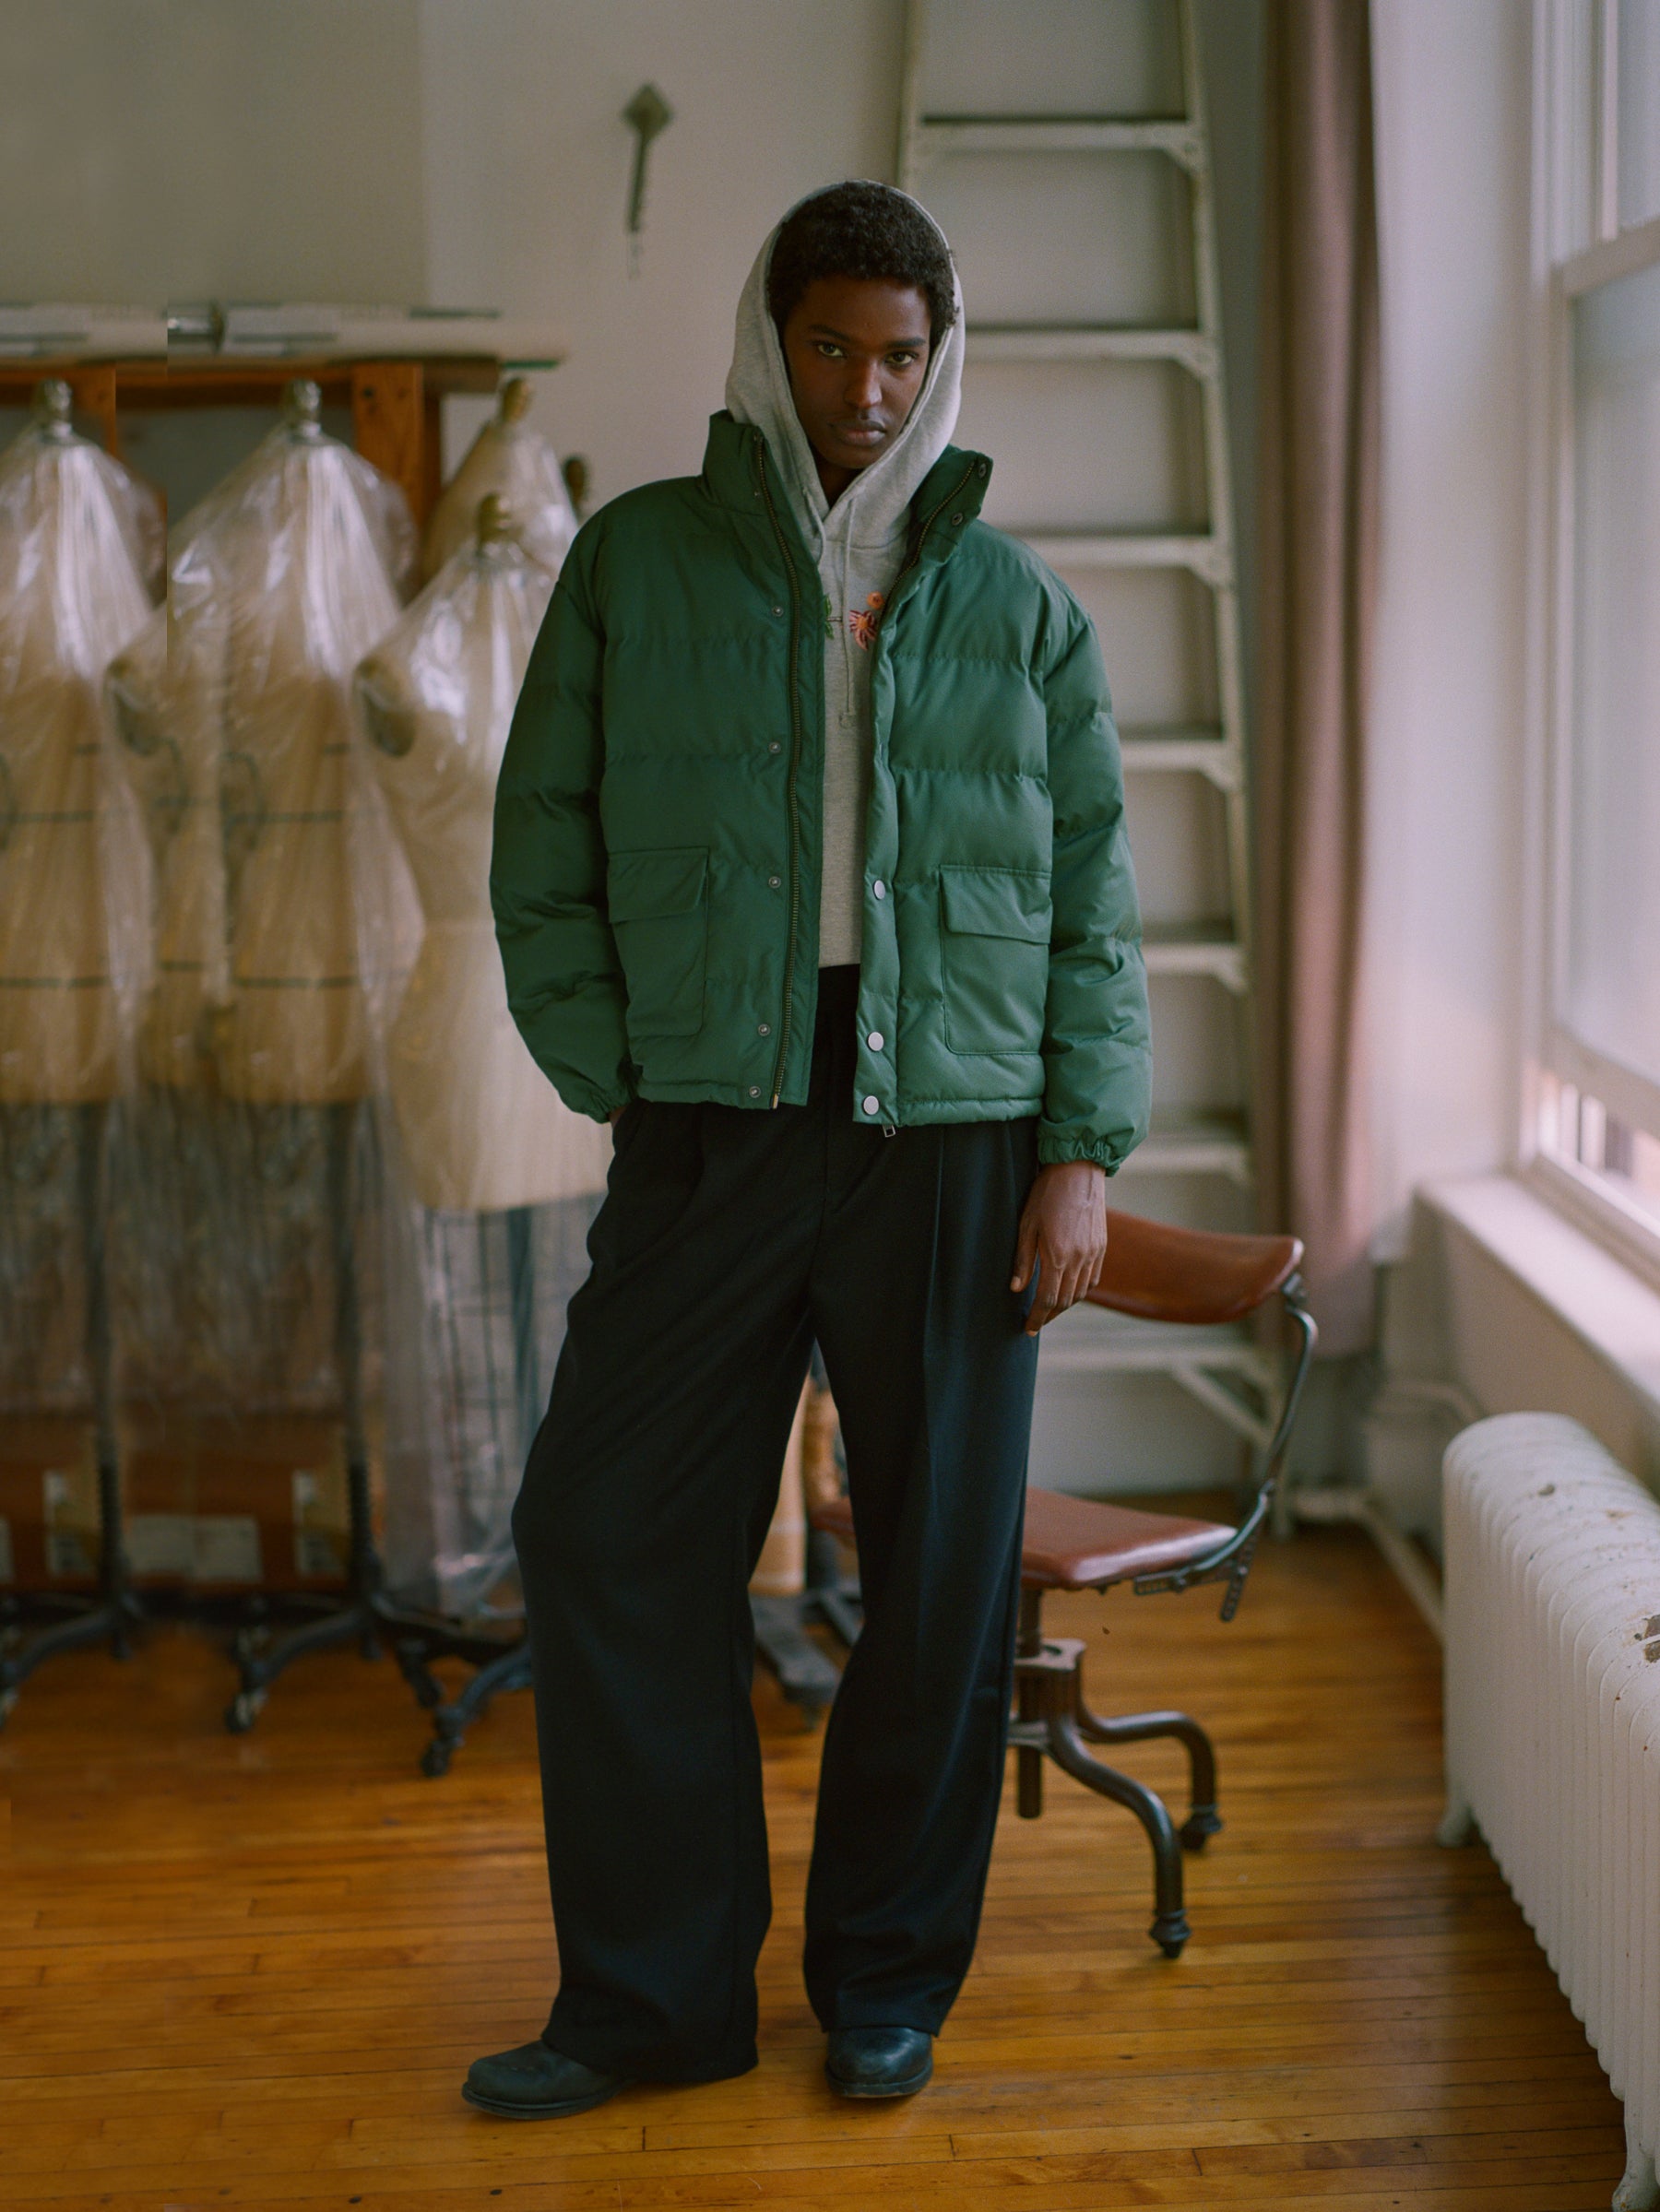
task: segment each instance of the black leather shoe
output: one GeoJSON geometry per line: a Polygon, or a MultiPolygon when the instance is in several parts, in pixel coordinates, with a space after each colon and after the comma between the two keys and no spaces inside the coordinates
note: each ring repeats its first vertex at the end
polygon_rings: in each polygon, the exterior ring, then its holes
{"type": "Polygon", "coordinates": [[[910,2096],[928,2085],[932,2070],[931,2037],[926,2032],[901,2027],[857,2027],[835,2030],[829,2035],[825,2069],[831,2088],[843,2097],[877,2099],[910,2096]]]}
{"type": "Polygon", "coordinates": [[[504,2117],[535,2119],[571,2115],[598,2106],[626,2086],[625,2077],[598,2072],[556,2052],[539,2040],[475,2061],[461,2092],[471,2105],[504,2117]]]}

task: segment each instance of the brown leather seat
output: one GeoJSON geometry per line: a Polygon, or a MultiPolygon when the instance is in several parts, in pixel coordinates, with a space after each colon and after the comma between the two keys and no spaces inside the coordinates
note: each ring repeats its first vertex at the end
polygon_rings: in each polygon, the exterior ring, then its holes
{"type": "MultiPolygon", "coordinates": [[[[1097,1588],[1178,1567],[1220,1548],[1235,1533],[1229,1525],[1155,1513],[1032,1488],[1027,1491],[1022,1561],[1023,1583],[1028,1588],[1097,1588]]],[[[812,1525],[850,1542],[855,1534],[850,1502],[844,1496],[812,1509],[812,1525]]]]}
{"type": "Polygon", "coordinates": [[[1109,1209],[1109,1245],[1100,1282],[1087,1295],[1090,1303],[1141,1319],[1192,1325],[1215,1325],[1241,1319],[1284,1286],[1301,1261],[1302,1244],[1291,1236],[1244,1236],[1191,1231],[1109,1209]]]}

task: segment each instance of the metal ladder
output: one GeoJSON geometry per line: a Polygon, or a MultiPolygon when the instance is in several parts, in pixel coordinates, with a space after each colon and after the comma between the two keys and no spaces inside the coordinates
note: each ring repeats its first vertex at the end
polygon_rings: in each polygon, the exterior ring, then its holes
{"type": "MultiPolygon", "coordinates": [[[[1222,988],[1219,1006],[1235,1023],[1241,1067],[1249,1068],[1251,1039],[1251,886],[1244,700],[1213,183],[1198,30],[1192,0],[1176,0],[1183,112],[1175,116],[931,112],[924,102],[929,39],[945,11],[938,0],[907,0],[897,163],[899,183],[927,205],[930,181],[953,157],[995,155],[1011,165],[1028,156],[1154,153],[1180,166],[1188,182],[1194,321],[1173,327],[1085,322],[966,323],[967,388],[976,364],[1097,364],[1105,376],[1125,362],[1171,361],[1194,380],[1200,401],[1207,522],[1204,528],[1023,530],[1024,542],[1063,576],[1083,570],[1187,570],[1208,588],[1215,638],[1216,719],[1194,726],[1125,726],[1120,732],[1126,772],[1204,776],[1221,797],[1228,895],[1227,916],[1148,930],[1144,950],[1149,977],[1207,976],[1222,988]]],[[[1244,1333],[1166,1331],[1078,1308],[1045,1335],[1048,1372],[1165,1373],[1259,1449],[1266,1447],[1281,1363],[1244,1333]]],[[[1249,1125],[1244,1111],[1156,1108],[1151,1137],[1126,1165],[1125,1174],[1222,1177],[1247,1188],[1253,1181],[1249,1125]]]]}

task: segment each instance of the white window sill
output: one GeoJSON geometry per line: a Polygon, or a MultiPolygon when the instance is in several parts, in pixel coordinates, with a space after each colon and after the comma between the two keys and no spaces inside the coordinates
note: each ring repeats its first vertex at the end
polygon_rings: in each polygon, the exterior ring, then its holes
{"type": "Polygon", "coordinates": [[[1535,1301],[1614,1375],[1638,1402],[1648,1424],[1660,1430],[1660,1292],[1513,1175],[1491,1175],[1428,1185],[1417,1194],[1425,1204],[1473,1239],[1535,1301]]]}

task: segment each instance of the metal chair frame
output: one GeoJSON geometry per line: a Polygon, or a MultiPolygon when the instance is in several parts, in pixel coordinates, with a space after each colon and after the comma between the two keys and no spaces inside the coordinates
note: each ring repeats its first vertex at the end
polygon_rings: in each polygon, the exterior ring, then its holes
{"type": "MultiPolygon", "coordinates": [[[[1197,1852],[1223,1825],[1217,1807],[1215,1753],[1210,1736],[1193,1717],[1172,1709],[1103,1719],[1084,1703],[1082,1639],[1045,1638],[1041,1626],[1043,1587],[1028,1583],[1022,1592],[1014,1665],[1016,1710],[1008,1736],[1017,1758],[1017,1814],[1027,1820],[1041,1816],[1043,1762],[1047,1757],[1076,1781],[1133,1812],[1146,1832],[1154,1854],[1156,1902],[1150,1935],[1168,1958],[1179,1957],[1191,1933],[1185,1910],[1182,1852],[1197,1852]],[[1093,1756],[1088,1744],[1114,1745],[1171,1737],[1183,1745],[1190,1762],[1190,1810],[1179,1829],[1164,1802],[1153,1790],[1093,1756]]],[[[1271,1512],[1319,1334],[1298,1274],[1293,1271],[1278,1287],[1285,1309],[1299,1338],[1255,1498],[1240,1524],[1215,1550],[1180,1566],[1131,1578],[1137,1596],[1185,1591],[1204,1582],[1227,1581],[1220,1618],[1231,1622],[1238,1609],[1263,1529],[1271,1512]]]]}

